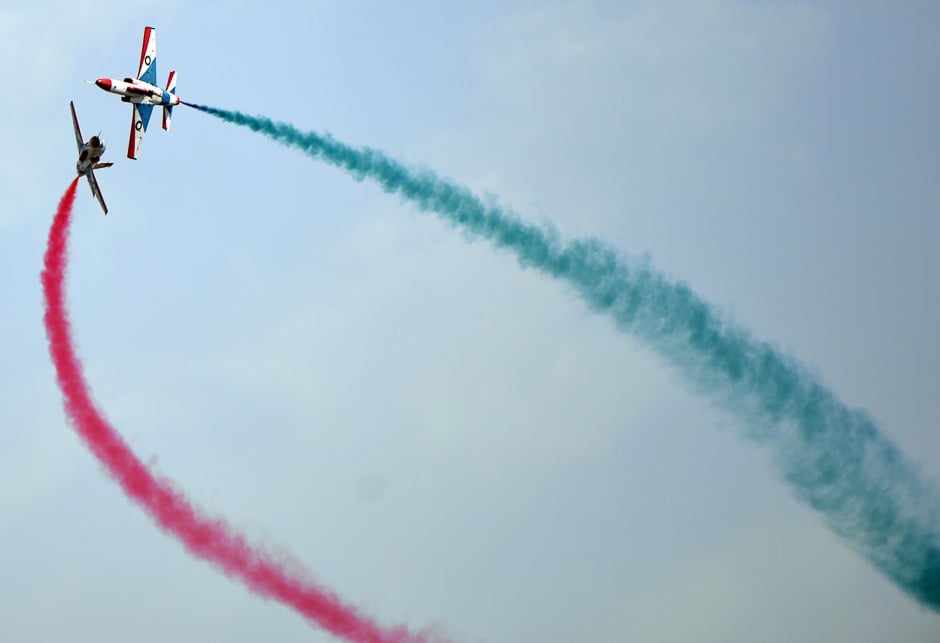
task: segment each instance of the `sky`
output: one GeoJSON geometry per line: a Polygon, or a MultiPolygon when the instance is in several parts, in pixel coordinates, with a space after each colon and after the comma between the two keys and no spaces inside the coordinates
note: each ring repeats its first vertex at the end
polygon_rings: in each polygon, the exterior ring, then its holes
{"type": "Polygon", "coordinates": [[[930,480],[940,477],[940,341],[940,257],[940,88],[933,82],[940,53],[935,31],[940,9],[930,2],[678,2],[284,3],[90,0],[84,3],[42,2],[0,8],[3,155],[0,164],[0,289],[7,301],[0,323],[4,367],[0,373],[0,639],[22,641],[332,641],[290,610],[257,597],[186,552],[125,499],[67,425],[44,340],[39,273],[51,216],[74,171],[75,151],[67,105],[74,99],[85,137],[100,130],[114,166],[97,174],[111,213],[104,218],[84,184],[78,187],[68,289],[73,330],[96,401],[137,452],[209,513],[224,515],[257,542],[297,559],[321,581],[383,622],[438,627],[457,641],[937,641],[940,616],[921,607],[836,536],[781,480],[768,453],[741,437],[746,427],[692,391],[643,344],[590,311],[569,289],[364,181],[204,114],[179,107],[168,133],[152,122],[136,162],[124,158],[130,108],[83,81],[135,74],[144,25],[157,28],[159,79],[175,68],[182,99],[281,119],[436,171],[538,223],[552,223],[564,237],[594,236],[684,282],[759,336],[799,358],[850,406],[866,409],[930,480]]]}

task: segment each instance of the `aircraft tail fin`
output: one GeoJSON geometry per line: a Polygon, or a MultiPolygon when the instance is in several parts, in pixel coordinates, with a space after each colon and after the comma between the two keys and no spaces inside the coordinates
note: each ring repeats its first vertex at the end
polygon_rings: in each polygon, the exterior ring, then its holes
{"type": "MultiPolygon", "coordinates": [[[[163,129],[168,130],[170,129],[173,106],[163,106],[163,129]]],[[[166,88],[169,93],[176,94],[177,76],[176,71],[171,71],[169,75],[166,88]]]]}
{"type": "Polygon", "coordinates": [[[101,169],[109,167],[110,167],[114,164],[111,162],[105,162],[103,163],[96,163],[93,167],[93,169],[101,169]]]}

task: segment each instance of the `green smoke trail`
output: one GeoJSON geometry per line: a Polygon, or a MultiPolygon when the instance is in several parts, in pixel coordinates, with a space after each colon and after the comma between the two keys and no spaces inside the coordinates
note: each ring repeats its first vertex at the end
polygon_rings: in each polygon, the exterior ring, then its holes
{"type": "Polygon", "coordinates": [[[747,437],[769,448],[777,466],[798,497],[822,514],[830,527],[922,605],[940,612],[940,504],[936,490],[863,411],[848,408],[801,364],[722,315],[693,292],[688,285],[671,281],[644,261],[625,257],[595,238],[562,241],[555,230],[525,223],[506,209],[484,203],[470,191],[427,170],[410,168],[374,149],[350,147],[325,134],[301,131],[288,124],[207,106],[190,105],[223,120],[245,127],[350,172],[357,180],[374,179],[389,194],[396,194],[425,211],[431,211],[464,230],[515,254],[523,267],[535,269],[567,283],[594,311],[608,314],[620,329],[638,336],[678,371],[693,388],[742,420],[747,437]]]}

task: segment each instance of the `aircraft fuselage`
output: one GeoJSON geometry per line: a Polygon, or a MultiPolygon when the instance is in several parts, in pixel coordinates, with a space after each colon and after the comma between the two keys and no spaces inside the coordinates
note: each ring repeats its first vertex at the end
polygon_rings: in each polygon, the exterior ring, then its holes
{"type": "Polygon", "coordinates": [[[129,78],[122,80],[110,78],[100,78],[94,82],[99,88],[110,93],[121,95],[124,102],[134,103],[158,106],[173,106],[180,103],[179,97],[175,94],[139,79],[129,78]]]}
{"type": "Polygon", "coordinates": [[[84,143],[80,151],[76,166],[76,171],[78,175],[83,175],[89,167],[94,168],[100,161],[105,150],[105,145],[98,136],[93,136],[90,140],[84,143]]]}

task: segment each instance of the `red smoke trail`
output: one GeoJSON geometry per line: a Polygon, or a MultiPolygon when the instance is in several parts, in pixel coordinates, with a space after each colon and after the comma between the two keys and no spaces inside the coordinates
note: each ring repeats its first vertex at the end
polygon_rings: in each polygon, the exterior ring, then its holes
{"type": "Polygon", "coordinates": [[[254,593],[282,602],[336,636],[352,641],[374,643],[415,643],[429,641],[428,637],[411,633],[404,627],[384,629],[341,601],[337,596],[290,572],[267,555],[252,548],[243,536],[232,529],[221,519],[210,519],[200,514],[168,480],[156,478],[131,450],[119,434],[95,407],[72,342],[65,300],[65,276],[67,265],[67,246],[77,181],[76,177],[62,197],[50,230],[42,277],[46,308],[44,320],[51,355],[56,371],[58,384],[63,394],[66,414],[82,439],[131,499],[144,509],[162,529],[179,539],[189,552],[220,567],[226,574],[241,579],[254,593]]]}

